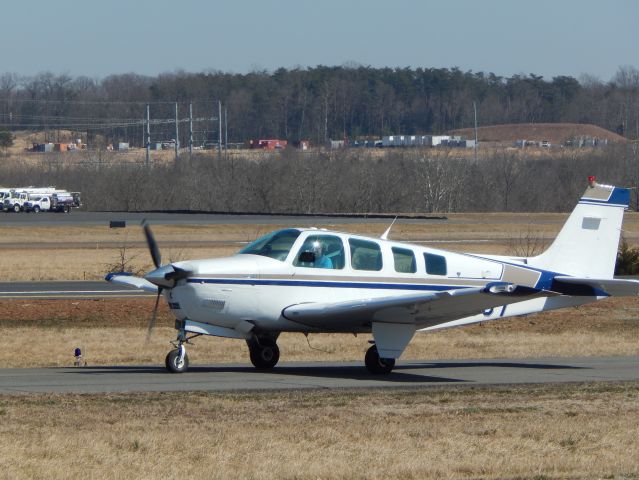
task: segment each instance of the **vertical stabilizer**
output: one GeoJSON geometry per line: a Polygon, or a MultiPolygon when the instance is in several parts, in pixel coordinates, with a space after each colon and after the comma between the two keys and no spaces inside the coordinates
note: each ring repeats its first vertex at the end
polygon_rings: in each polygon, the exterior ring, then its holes
{"type": "Polygon", "coordinates": [[[629,206],[630,194],[629,189],[597,184],[591,176],[589,186],[551,246],[541,255],[529,259],[528,264],[533,267],[579,277],[607,279],[613,277],[616,258],[623,218],[623,212],[629,206]]]}

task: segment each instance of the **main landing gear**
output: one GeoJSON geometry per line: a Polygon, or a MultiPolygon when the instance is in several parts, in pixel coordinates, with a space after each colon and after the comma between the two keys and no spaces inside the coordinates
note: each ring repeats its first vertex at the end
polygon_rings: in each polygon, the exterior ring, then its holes
{"type": "Polygon", "coordinates": [[[395,359],[389,358],[381,358],[378,353],[377,346],[373,344],[367,351],[365,357],[365,365],[369,372],[373,374],[387,374],[391,372],[395,365],[395,359]]]}
{"type": "Polygon", "coordinates": [[[259,370],[269,370],[275,367],[279,360],[280,354],[276,341],[277,337],[267,336],[255,336],[246,341],[249,348],[250,358],[253,365],[259,370]]]}

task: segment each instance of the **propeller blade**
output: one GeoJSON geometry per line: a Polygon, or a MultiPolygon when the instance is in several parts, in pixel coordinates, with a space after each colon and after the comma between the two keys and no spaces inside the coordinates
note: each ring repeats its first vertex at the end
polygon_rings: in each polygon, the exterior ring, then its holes
{"type": "Polygon", "coordinates": [[[154,308],[148,326],[146,336],[146,344],[150,341],[151,334],[156,322],[157,316],[157,312],[161,295],[163,289],[160,287],[158,287],[158,293],[156,299],[154,308]]]}
{"type": "Polygon", "coordinates": [[[153,262],[156,268],[159,268],[161,265],[161,254],[159,248],[152,232],[149,224],[144,219],[142,224],[145,235],[150,252],[153,262]]]}

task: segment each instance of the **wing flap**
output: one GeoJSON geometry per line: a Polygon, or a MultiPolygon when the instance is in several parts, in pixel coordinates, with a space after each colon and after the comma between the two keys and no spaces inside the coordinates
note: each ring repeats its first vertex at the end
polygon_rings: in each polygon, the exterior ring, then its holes
{"type": "Polygon", "coordinates": [[[639,295],[639,280],[623,279],[599,279],[583,278],[564,276],[556,276],[553,280],[552,290],[560,293],[569,295],[614,296],[635,296],[639,295]]]}
{"type": "Polygon", "coordinates": [[[336,331],[349,331],[369,327],[375,322],[411,324],[418,328],[423,328],[480,313],[484,310],[539,297],[557,295],[556,293],[504,283],[495,283],[482,287],[465,288],[440,292],[431,292],[409,295],[400,295],[332,303],[312,303],[292,305],[284,309],[282,313],[285,318],[312,328],[336,331]]]}

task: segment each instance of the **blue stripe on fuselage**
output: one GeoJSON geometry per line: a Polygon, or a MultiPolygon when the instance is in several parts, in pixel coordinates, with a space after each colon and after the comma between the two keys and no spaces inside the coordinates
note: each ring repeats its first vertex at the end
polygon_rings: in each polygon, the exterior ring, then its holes
{"type": "Polygon", "coordinates": [[[196,283],[242,285],[292,286],[297,287],[343,288],[376,289],[403,290],[438,291],[442,291],[467,288],[482,287],[475,285],[446,285],[410,284],[355,282],[349,282],[293,280],[272,280],[250,279],[218,279],[192,278],[187,280],[187,283],[196,283]]]}

